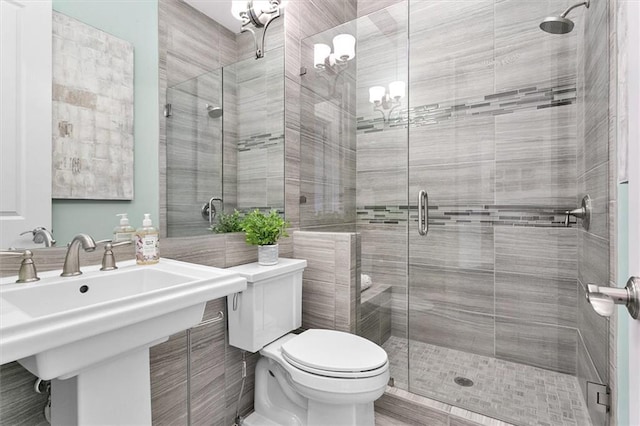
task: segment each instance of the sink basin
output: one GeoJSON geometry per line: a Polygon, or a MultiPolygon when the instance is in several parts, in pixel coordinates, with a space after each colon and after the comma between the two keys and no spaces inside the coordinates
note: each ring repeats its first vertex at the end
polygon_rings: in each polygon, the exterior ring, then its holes
{"type": "Polygon", "coordinates": [[[110,302],[120,299],[189,282],[194,278],[189,276],[176,274],[162,270],[148,269],[135,269],[124,271],[117,271],[112,274],[88,274],[75,279],[58,278],[46,281],[47,285],[18,285],[11,289],[2,292],[2,300],[14,306],[27,315],[34,318],[91,306],[101,303],[110,302]]]}
{"type": "MultiPolygon", "coordinates": [[[[75,277],[59,277],[60,271],[40,273],[41,280],[35,283],[15,284],[15,277],[0,280],[0,364],[18,360],[35,375],[47,380],[73,373],[79,367],[162,338],[195,325],[201,320],[205,302],[243,290],[247,284],[238,275],[225,270],[166,259],[157,264],[144,266],[136,265],[135,261],[121,262],[116,271],[99,271],[99,265],[83,268],[83,275],[75,277]],[[82,348],[80,365],[71,365],[66,359],[50,360],[51,351],[59,352],[67,345],[80,344],[85,339],[93,339],[92,344],[100,343],[98,337],[110,338],[109,333],[116,331],[134,331],[140,335],[119,336],[108,348],[97,353],[90,347],[82,348]],[[185,318],[174,318],[176,323],[163,326],[155,321],[150,322],[144,328],[141,323],[189,308],[195,308],[195,313],[185,313],[185,318]],[[29,356],[36,358],[22,361],[29,356]],[[137,330],[127,330],[133,326],[137,330]]],[[[75,357],[79,354],[60,354],[75,357]]]]}
{"type": "Polygon", "coordinates": [[[148,348],[165,340],[172,334],[190,328],[201,321],[207,301],[245,290],[247,281],[231,271],[161,258],[158,264],[141,266],[132,261],[119,263],[119,269],[112,271],[99,271],[99,266],[82,267],[84,274],[74,277],[59,277],[60,271],[40,273],[41,280],[35,283],[15,284],[16,277],[0,279],[0,364],[17,361],[34,374],[44,380],[57,379],[52,384],[52,415],[55,421],[56,381],[60,390],[57,399],[71,397],[82,390],[83,395],[93,392],[97,379],[101,384],[103,392],[94,399],[107,411],[101,414],[99,407],[80,407],[78,401],[76,414],[58,413],[57,424],[92,424],[91,417],[125,415],[122,419],[109,417],[109,424],[144,424],[151,413],[133,406],[134,417],[127,417],[121,405],[149,392],[148,348]],[[116,395],[104,395],[112,386],[115,394],[122,394],[119,401],[110,407],[103,399],[116,395]],[[121,380],[132,380],[132,370],[144,372],[136,383],[123,384],[121,380]],[[115,380],[121,370],[127,372],[122,378],[115,380]],[[89,417],[81,417],[80,412],[88,413],[89,417]],[[130,396],[122,390],[131,389],[130,396]],[[138,411],[144,412],[141,418],[138,411]]]}

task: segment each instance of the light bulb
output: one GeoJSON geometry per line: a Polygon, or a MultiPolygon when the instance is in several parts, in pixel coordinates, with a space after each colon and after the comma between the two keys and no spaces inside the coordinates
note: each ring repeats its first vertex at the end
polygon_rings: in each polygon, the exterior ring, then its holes
{"type": "Polygon", "coordinates": [[[331,51],[331,47],[325,44],[319,43],[314,45],[314,67],[317,69],[321,69],[325,68],[325,62],[326,58],[330,55],[331,51]]]}
{"type": "Polygon", "coordinates": [[[343,61],[352,60],[355,56],[355,44],[356,40],[355,37],[349,34],[341,34],[333,37],[333,43],[334,53],[337,59],[343,61]]]}
{"type": "Polygon", "coordinates": [[[390,97],[396,100],[398,100],[404,97],[405,95],[405,82],[403,81],[394,81],[389,84],[389,93],[390,97]]]}
{"type": "Polygon", "coordinates": [[[270,2],[267,0],[254,0],[252,4],[253,10],[256,16],[260,16],[263,13],[268,13],[270,12],[272,8],[270,2]]]}
{"type": "Polygon", "coordinates": [[[370,88],[369,89],[369,101],[374,104],[377,103],[381,102],[385,95],[386,89],[382,86],[374,86],[370,88]]]}
{"type": "Polygon", "coordinates": [[[241,21],[243,21],[242,15],[246,13],[247,11],[247,1],[245,0],[234,0],[232,1],[231,12],[233,16],[233,17],[241,21]]]}

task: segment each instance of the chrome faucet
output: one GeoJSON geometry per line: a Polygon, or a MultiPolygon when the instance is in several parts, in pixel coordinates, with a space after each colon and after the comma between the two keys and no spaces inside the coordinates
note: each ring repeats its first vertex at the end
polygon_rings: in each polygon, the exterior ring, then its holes
{"type": "Polygon", "coordinates": [[[44,227],[37,227],[31,231],[25,231],[19,235],[23,235],[31,233],[33,236],[33,242],[38,244],[43,243],[45,247],[52,247],[56,244],[56,240],[53,237],[52,233],[44,227]]]}
{"type": "Polygon", "coordinates": [[[79,275],[83,273],[80,270],[79,253],[80,245],[87,252],[95,251],[96,243],[92,237],[86,234],[78,234],[73,239],[70,244],[69,243],[61,276],[66,277],[79,275]]]}

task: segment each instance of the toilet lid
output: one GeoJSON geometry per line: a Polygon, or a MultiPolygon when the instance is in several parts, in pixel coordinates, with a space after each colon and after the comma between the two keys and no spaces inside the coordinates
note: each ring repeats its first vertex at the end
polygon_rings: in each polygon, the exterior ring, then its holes
{"type": "Polygon", "coordinates": [[[361,373],[371,372],[376,376],[380,371],[375,371],[387,365],[387,354],[381,347],[370,341],[359,336],[337,331],[312,329],[304,332],[282,345],[282,353],[286,360],[297,367],[312,373],[344,377],[349,376],[353,373],[358,373],[358,377],[369,376],[361,373]]]}

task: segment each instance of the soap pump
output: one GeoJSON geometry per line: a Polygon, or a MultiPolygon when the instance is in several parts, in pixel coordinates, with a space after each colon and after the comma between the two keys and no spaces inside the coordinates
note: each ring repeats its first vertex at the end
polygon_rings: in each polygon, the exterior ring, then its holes
{"type": "Polygon", "coordinates": [[[149,213],[144,214],[143,226],[136,231],[136,258],[137,264],[145,265],[158,263],[159,259],[159,233],[157,229],[153,227],[149,213]]]}
{"type": "Polygon", "coordinates": [[[114,228],[113,232],[113,236],[112,240],[114,243],[128,241],[133,241],[135,238],[135,229],[129,224],[129,220],[126,213],[125,213],[115,215],[120,217],[119,225],[114,228]]]}

